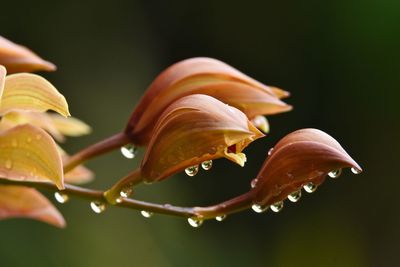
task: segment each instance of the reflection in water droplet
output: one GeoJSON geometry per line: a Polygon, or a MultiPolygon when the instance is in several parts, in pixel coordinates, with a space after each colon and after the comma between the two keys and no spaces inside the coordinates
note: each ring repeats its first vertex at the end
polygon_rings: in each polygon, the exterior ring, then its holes
{"type": "Polygon", "coordinates": [[[198,173],[199,167],[198,165],[194,165],[194,166],[189,167],[185,169],[185,173],[189,176],[191,176],[191,177],[196,175],[198,173]]]}
{"type": "Polygon", "coordinates": [[[91,209],[96,213],[100,214],[101,213],[105,211],[106,207],[105,203],[100,201],[92,201],[90,204],[91,209]]]}
{"type": "Polygon", "coordinates": [[[226,220],[224,219],[228,216],[224,214],[222,215],[216,216],[216,218],[215,219],[220,222],[224,220],[226,220]]]}
{"type": "Polygon", "coordinates": [[[341,169],[337,169],[337,170],[332,171],[328,173],[328,176],[332,178],[338,178],[341,174],[342,170],[341,169]]]}
{"type": "Polygon", "coordinates": [[[146,218],[149,218],[153,216],[153,213],[148,211],[142,210],[141,213],[142,216],[146,218]]]}
{"type": "Polygon", "coordinates": [[[120,196],[124,198],[130,197],[132,195],[133,191],[133,190],[132,186],[128,185],[129,186],[126,186],[123,188],[122,189],[120,192],[120,196]]]}
{"type": "Polygon", "coordinates": [[[301,197],[301,189],[299,190],[294,192],[288,195],[288,199],[292,202],[297,202],[301,197]]]}
{"type": "Polygon", "coordinates": [[[353,174],[360,174],[362,171],[363,170],[353,167],[352,166],[351,170],[353,174]]]}
{"type": "Polygon", "coordinates": [[[253,208],[251,209],[257,213],[262,213],[268,210],[268,206],[266,206],[264,207],[258,204],[253,204],[251,208],[253,208]]]}
{"type": "Polygon", "coordinates": [[[255,188],[256,185],[258,181],[258,179],[256,178],[252,180],[250,186],[251,184],[251,188],[255,188]]]}
{"type": "Polygon", "coordinates": [[[312,193],[316,191],[317,187],[314,183],[310,182],[308,183],[303,186],[304,190],[308,193],[312,193]]]}
{"type": "Polygon", "coordinates": [[[192,217],[187,219],[190,226],[191,226],[195,228],[200,227],[202,225],[203,221],[203,220],[197,217],[192,217]]]}
{"type": "Polygon", "coordinates": [[[271,210],[274,212],[279,212],[283,209],[284,205],[284,202],[282,201],[278,201],[280,202],[277,202],[270,206],[271,210]]]}
{"type": "Polygon", "coordinates": [[[122,154],[125,158],[132,159],[136,156],[138,151],[137,147],[136,147],[132,144],[128,144],[120,148],[122,154]]]}
{"type": "Polygon", "coordinates": [[[67,194],[60,192],[56,192],[55,191],[54,196],[57,202],[61,203],[61,204],[65,203],[69,200],[69,196],[67,194]]]}
{"type": "Polygon", "coordinates": [[[201,167],[205,170],[210,170],[212,166],[213,162],[212,160],[207,160],[209,161],[205,161],[201,163],[201,167]]]}
{"type": "Polygon", "coordinates": [[[6,170],[7,169],[11,169],[12,167],[12,161],[9,159],[7,159],[5,163],[6,170]]]}
{"type": "Polygon", "coordinates": [[[274,148],[270,148],[268,152],[268,156],[272,155],[274,148]]]}

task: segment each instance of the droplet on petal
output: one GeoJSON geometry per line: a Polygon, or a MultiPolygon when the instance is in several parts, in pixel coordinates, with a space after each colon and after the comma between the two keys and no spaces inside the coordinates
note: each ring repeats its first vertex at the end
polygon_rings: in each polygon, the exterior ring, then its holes
{"type": "Polygon", "coordinates": [[[341,174],[342,170],[340,169],[336,169],[338,170],[334,170],[328,173],[328,176],[332,178],[338,178],[341,174]]]}
{"type": "Polygon", "coordinates": [[[363,171],[357,168],[353,167],[352,167],[351,170],[353,174],[359,174],[363,171]]]}
{"type": "Polygon", "coordinates": [[[146,218],[151,218],[153,215],[153,213],[149,211],[142,210],[141,213],[142,216],[146,218]]]}
{"type": "Polygon", "coordinates": [[[316,191],[317,187],[314,183],[310,182],[311,183],[308,183],[303,186],[304,190],[308,193],[312,193],[316,191]]]}
{"type": "Polygon", "coordinates": [[[198,173],[199,167],[198,165],[193,165],[195,166],[191,166],[185,169],[185,173],[189,176],[193,177],[194,176],[198,173]]]}
{"type": "Polygon", "coordinates": [[[197,228],[201,226],[203,222],[203,220],[197,217],[190,217],[192,218],[188,218],[188,221],[189,225],[195,228],[197,228]]]}
{"type": "Polygon", "coordinates": [[[208,160],[206,161],[205,161],[201,163],[201,167],[205,170],[210,170],[212,166],[213,162],[212,160],[208,160]]]}
{"type": "Polygon", "coordinates": [[[252,180],[250,184],[251,186],[251,188],[255,188],[256,185],[258,181],[258,179],[256,178],[252,180]]]}
{"type": "Polygon", "coordinates": [[[66,203],[69,199],[69,196],[67,194],[60,192],[56,192],[55,191],[54,196],[57,202],[61,203],[62,204],[66,203]]]}
{"type": "Polygon", "coordinates": [[[224,214],[222,215],[216,216],[216,218],[215,219],[220,222],[224,220],[226,220],[224,219],[228,216],[224,214]]]}
{"type": "Polygon", "coordinates": [[[288,199],[292,202],[297,202],[301,197],[301,190],[297,190],[299,191],[296,191],[288,195],[288,199]]]}
{"type": "Polygon", "coordinates": [[[270,206],[270,207],[272,211],[278,213],[276,212],[280,212],[283,208],[284,206],[284,202],[282,201],[278,201],[280,202],[277,202],[270,206]]]}
{"type": "Polygon", "coordinates": [[[9,158],[7,161],[6,159],[5,165],[6,169],[10,170],[12,167],[12,162],[9,158]]]}
{"type": "Polygon", "coordinates": [[[251,209],[257,213],[262,213],[268,210],[268,206],[266,206],[264,207],[258,204],[253,204],[251,208],[253,208],[251,209]]]}
{"type": "Polygon", "coordinates": [[[132,159],[136,157],[138,151],[137,147],[136,147],[132,144],[128,144],[122,147],[121,148],[121,152],[124,157],[130,159],[132,159]]]}
{"type": "Polygon", "coordinates": [[[96,213],[99,214],[105,211],[106,207],[105,203],[101,201],[92,201],[90,204],[91,209],[96,213]]]}

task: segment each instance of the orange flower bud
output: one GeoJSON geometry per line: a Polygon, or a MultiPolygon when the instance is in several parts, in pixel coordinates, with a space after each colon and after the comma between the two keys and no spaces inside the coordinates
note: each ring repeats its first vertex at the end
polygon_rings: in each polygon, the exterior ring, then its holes
{"type": "Polygon", "coordinates": [[[218,60],[210,58],[191,58],[177,63],[168,68],[159,75],[148,88],[145,94],[132,114],[126,129],[127,134],[136,145],[147,145],[151,137],[156,122],[164,110],[174,101],[184,96],[194,94],[204,94],[209,95],[239,109],[246,114],[249,119],[251,119],[258,115],[267,115],[274,114],[291,110],[291,106],[278,99],[288,95],[288,93],[275,87],[269,87],[249,77],[230,66],[218,60]]]}
{"type": "Polygon", "coordinates": [[[26,72],[43,71],[52,71],[56,70],[56,66],[50,62],[44,60],[27,48],[23,46],[14,43],[0,36],[0,65],[4,65],[7,69],[8,73],[26,72]]]}

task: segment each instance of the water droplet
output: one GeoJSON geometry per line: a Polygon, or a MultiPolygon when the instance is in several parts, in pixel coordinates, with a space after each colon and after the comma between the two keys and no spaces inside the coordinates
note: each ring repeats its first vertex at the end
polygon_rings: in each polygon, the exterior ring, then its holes
{"type": "Polygon", "coordinates": [[[115,199],[115,202],[118,203],[122,203],[123,199],[123,197],[119,197],[115,199]]]}
{"type": "Polygon", "coordinates": [[[12,147],[14,147],[14,148],[18,146],[18,143],[16,139],[12,139],[12,147]]]}
{"type": "Polygon", "coordinates": [[[31,137],[27,137],[27,140],[26,138],[27,143],[31,143],[32,139],[31,137]]]}
{"type": "Polygon", "coordinates": [[[203,220],[197,217],[192,217],[187,219],[190,226],[193,226],[191,227],[197,228],[201,226],[203,222],[203,220]]]}
{"type": "Polygon", "coordinates": [[[105,211],[106,207],[105,203],[100,201],[92,201],[90,204],[91,209],[96,213],[100,214],[101,213],[105,211]]]}
{"type": "Polygon", "coordinates": [[[273,152],[274,148],[270,148],[268,152],[268,156],[271,156],[273,152]]]}
{"type": "Polygon", "coordinates": [[[258,179],[256,178],[252,180],[250,184],[251,186],[251,188],[255,188],[256,185],[258,181],[258,179]]]}
{"type": "Polygon", "coordinates": [[[328,173],[328,176],[332,178],[338,178],[341,174],[342,170],[340,169],[336,169],[338,170],[334,170],[328,173]]]}
{"type": "Polygon", "coordinates": [[[284,205],[284,202],[282,201],[278,201],[280,202],[277,202],[270,206],[271,210],[274,212],[279,212],[283,209],[284,205]]]}
{"type": "Polygon", "coordinates": [[[185,169],[185,173],[189,176],[191,176],[191,177],[196,175],[198,173],[199,167],[198,165],[194,165],[194,166],[189,167],[185,169]]]}
{"type": "Polygon", "coordinates": [[[131,196],[133,192],[133,190],[132,186],[128,185],[129,186],[126,186],[123,188],[122,189],[120,192],[120,196],[124,198],[127,198],[131,196]]]}
{"type": "Polygon", "coordinates": [[[264,207],[258,204],[253,204],[251,208],[253,208],[251,209],[257,213],[262,213],[268,210],[268,206],[266,206],[264,207]]]}
{"type": "Polygon", "coordinates": [[[205,170],[210,170],[212,166],[213,162],[212,160],[208,160],[206,161],[205,161],[201,163],[201,167],[205,170]]]}
{"type": "Polygon", "coordinates": [[[151,218],[153,215],[153,213],[148,211],[142,210],[141,213],[142,216],[146,218],[151,218]]]}
{"type": "Polygon", "coordinates": [[[41,140],[42,136],[39,134],[37,134],[35,138],[37,139],[35,140],[41,140]]]}
{"type": "Polygon", "coordinates": [[[6,169],[11,169],[12,167],[12,162],[9,158],[7,161],[6,159],[5,165],[6,169]]]}
{"type": "Polygon", "coordinates": [[[137,147],[136,147],[132,144],[128,144],[120,148],[122,154],[125,158],[132,159],[136,156],[138,151],[137,147]]]}
{"type": "Polygon", "coordinates": [[[220,222],[226,219],[227,215],[223,214],[223,215],[216,216],[216,218],[215,219],[220,222]]]}
{"type": "Polygon", "coordinates": [[[353,174],[360,174],[362,171],[363,170],[353,167],[352,166],[351,170],[353,174]]]}
{"type": "Polygon", "coordinates": [[[299,190],[294,192],[288,195],[288,199],[292,202],[297,202],[301,197],[301,189],[299,190]]]}
{"type": "Polygon", "coordinates": [[[317,187],[314,183],[310,182],[308,183],[303,186],[304,190],[308,193],[312,193],[316,191],[317,187]]]}
{"type": "Polygon", "coordinates": [[[66,203],[69,199],[69,196],[67,194],[59,192],[55,192],[54,195],[55,198],[57,202],[61,203],[62,204],[66,203]]]}

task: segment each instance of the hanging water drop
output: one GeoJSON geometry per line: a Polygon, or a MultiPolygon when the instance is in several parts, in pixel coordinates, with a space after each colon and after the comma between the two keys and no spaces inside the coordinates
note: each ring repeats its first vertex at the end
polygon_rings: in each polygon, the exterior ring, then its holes
{"type": "Polygon", "coordinates": [[[138,151],[137,147],[136,147],[132,144],[128,144],[120,148],[122,154],[125,158],[132,159],[136,156],[138,151]]]}
{"type": "Polygon", "coordinates": [[[133,191],[133,190],[132,186],[128,185],[121,189],[120,194],[121,197],[126,198],[130,197],[132,195],[133,191]]]}
{"type": "Polygon", "coordinates": [[[203,220],[197,217],[192,217],[187,219],[190,226],[193,226],[191,227],[197,228],[201,226],[203,222],[203,220]]]}
{"type": "Polygon", "coordinates": [[[280,202],[277,202],[270,206],[270,207],[272,211],[278,213],[276,212],[280,212],[283,208],[284,206],[284,202],[282,201],[278,201],[280,202]]]}
{"type": "Polygon", "coordinates": [[[92,201],[90,204],[91,209],[96,213],[100,214],[101,213],[105,211],[106,207],[105,203],[100,201],[92,201]]]}
{"type": "Polygon", "coordinates": [[[142,210],[141,213],[142,216],[146,218],[151,218],[153,215],[153,213],[149,211],[142,210]]]}
{"type": "Polygon", "coordinates": [[[224,220],[226,220],[224,219],[228,216],[224,214],[222,215],[216,216],[216,218],[215,219],[220,222],[224,220]]]}
{"type": "Polygon", "coordinates": [[[273,152],[274,148],[270,148],[268,152],[268,156],[271,156],[273,152]]]}
{"type": "Polygon", "coordinates": [[[62,204],[66,203],[69,199],[69,196],[67,194],[60,192],[56,192],[55,191],[54,196],[57,202],[61,203],[62,204]]]}
{"type": "Polygon", "coordinates": [[[212,160],[208,160],[206,161],[205,161],[201,163],[201,167],[205,170],[210,170],[212,166],[213,162],[212,160]]]}
{"type": "Polygon", "coordinates": [[[338,178],[341,174],[342,170],[340,169],[336,169],[338,170],[334,170],[328,173],[328,176],[332,178],[338,178]]]}
{"type": "Polygon", "coordinates": [[[352,173],[355,174],[359,174],[363,171],[362,170],[355,167],[352,167],[351,170],[352,173]]]}
{"type": "Polygon", "coordinates": [[[257,213],[262,213],[266,211],[267,211],[268,207],[269,206],[266,206],[264,207],[258,204],[253,204],[251,208],[253,208],[251,209],[257,213]]]}
{"type": "Polygon", "coordinates": [[[250,184],[251,186],[251,188],[255,188],[256,185],[258,181],[258,179],[256,178],[252,180],[250,184]]]}
{"type": "Polygon", "coordinates": [[[12,161],[9,159],[7,159],[5,163],[6,170],[7,169],[9,169],[9,171],[12,167],[12,161]]]}
{"type": "Polygon", "coordinates": [[[185,173],[189,176],[193,177],[194,176],[198,173],[199,167],[198,165],[193,165],[195,166],[191,166],[185,169],[185,173]]]}
{"type": "Polygon", "coordinates": [[[288,199],[292,202],[297,202],[301,197],[301,190],[297,190],[299,191],[296,191],[288,195],[288,199]]]}
{"type": "Polygon", "coordinates": [[[317,187],[314,183],[310,182],[308,183],[303,186],[304,190],[308,193],[312,193],[316,191],[317,187]]]}

